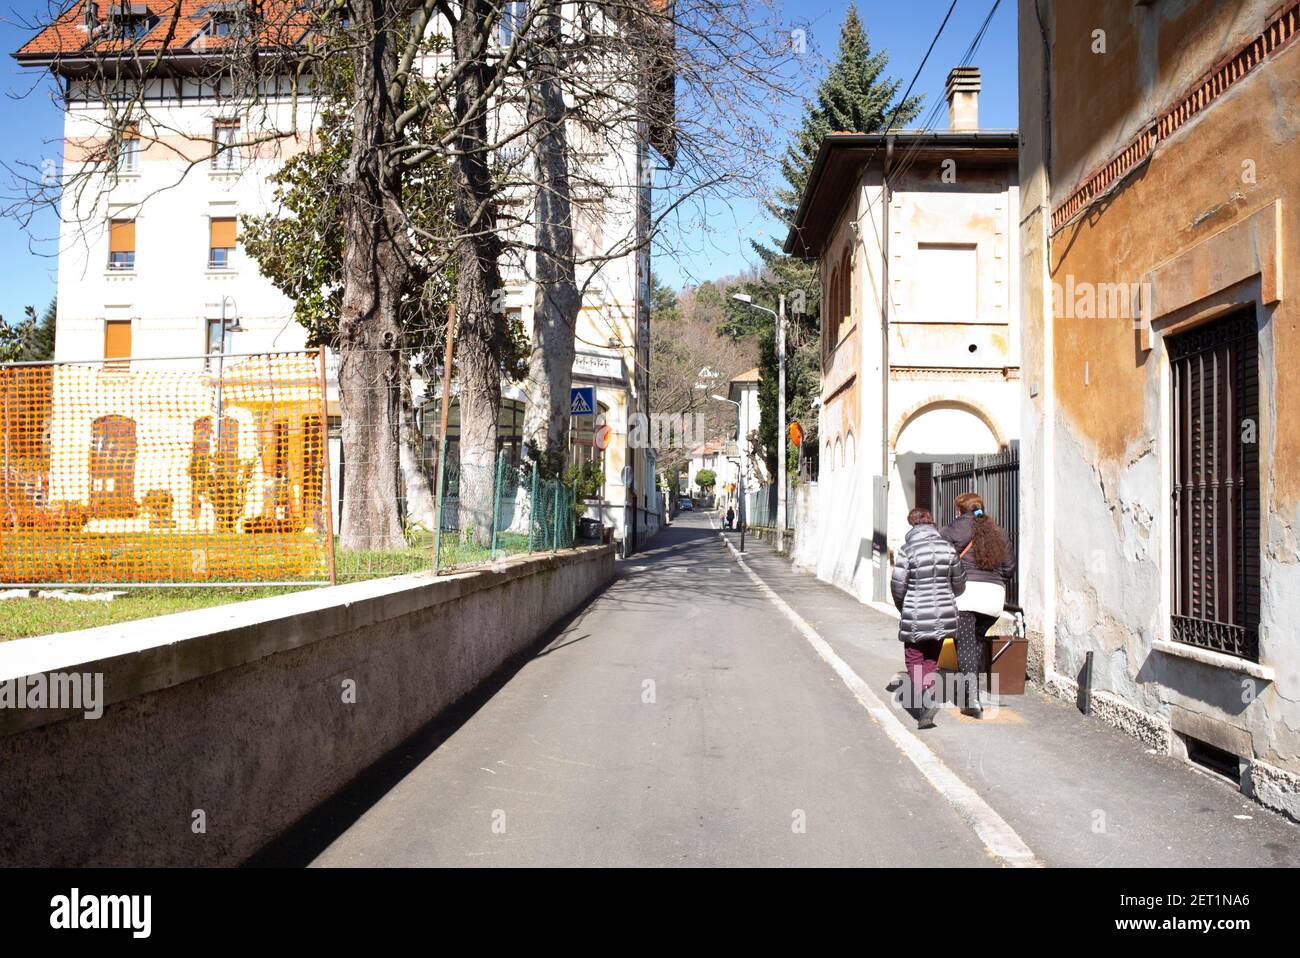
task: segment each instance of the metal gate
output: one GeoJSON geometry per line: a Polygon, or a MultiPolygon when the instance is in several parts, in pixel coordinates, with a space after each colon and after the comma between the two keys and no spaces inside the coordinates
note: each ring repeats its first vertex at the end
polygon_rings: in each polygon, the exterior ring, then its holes
{"type": "Polygon", "coordinates": [[[933,469],[933,513],[940,526],[950,522],[956,513],[955,499],[960,495],[969,492],[977,493],[984,501],[988,513],[1006,532],[1017,560],[1016,572],[1007,586],[1007,604],[1019,605],[1019,482],[1020,470],[1018,442],[1013,441],[1008,450],[951,463],[935,463],[933,469]]]}

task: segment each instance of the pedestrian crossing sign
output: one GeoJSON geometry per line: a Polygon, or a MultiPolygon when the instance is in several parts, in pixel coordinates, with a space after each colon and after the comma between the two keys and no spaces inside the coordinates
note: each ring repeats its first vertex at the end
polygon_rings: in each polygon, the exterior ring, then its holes
{"type": "Polygon", "coordinates": [[[595,387],[571,387],[571,416],[583,416],[594,415],[595,407],[595,387]]]}

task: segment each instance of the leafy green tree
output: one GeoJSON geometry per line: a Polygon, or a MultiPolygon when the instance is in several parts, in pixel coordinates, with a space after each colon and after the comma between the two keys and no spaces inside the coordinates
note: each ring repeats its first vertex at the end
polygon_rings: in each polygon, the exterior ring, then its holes
{"type": "MultiPolygon", "coordinates": [[[[921,96],[898,101],[900,81],[887,77],[888,53],[873,50],[855,5],[850,5],[841,32],[836,59],[805,109],[801,124],[792,132],[780,166],[785,185],[776,188],[766,208],[785,229],[791,228],[813,164],[824,137],[833,132],[881,132],[893,120],[894,128],[906,124],[920,114],[921,96]]],[[[815,460],[818,449],[816,399],[820,392],[820,282],[815,265],[783,254],[783,235],[771,243],[750,242],[763,264],[759,278],[740,285],[759,304],[775,309],[781,292],[787,296],[787,418],[801,421],[806,455],[815,460]]],[[[773,326],[767,315],[748,308],[730,309],[726,330],[733,335],[757,335],[760,343],[759,437],[765,451],[769,471],[775,475],[784,424],[776,423],[778,367],[773,326]]]]}
{"type": "Polygon", "coordinates": [[[695,479],[696,485],[700,488],[703,493],[707,494],[716,484],[717,479],[715,471],[710,469],[701,469],[696,474],[695,479]]]}
{"type": "Polygon", "coordinates": [[[31,362],[51,360],[54,355],[55,329],[57,318],[57,301],[55,298],[38,319],[35,308],[29,306],[24,309],[24,318],[13,324],[8,323],[0,315],[0,362],[31,362]]]}
{"type": "Polygon", "coordinates": [[[342,183],[342,169],[350,150],[351,132],[346,111],[333,99],[323,111],[315,148],[295,155],[269,178],[274,187],[274,210],[261,216],[242,216],[240,240],[246,252],[255,259],[262,274],[294,302],[294,319],[307,331],[307,346],[332,345],[336,342],[343,289],[342,266],[343,228],[339,189],[342,183]]]}
{"type": "MultiPolygon", "coordinates": [[[[268,179],[274,187],[274,207],[268,214],[241,217],[241,242],[265,276],[294,302],[294,319],[308,331],[308,345],[337,345],[343,292],[344,213],[341,199],[348,161],[353,147],[352,66],[346,59],[333,61],[322,85],[321,111],[313,148],[294,155],[268,179]]],[[[454,276],[447,268],[437,271],[426,267],[435,257],[418,255],[411,257],[415,265],[405,289],[401,311],[403,347],[414,352],[420,365],[431,369],[438,360],[454,276]]],[[[447,234],[451,202],[450,174],[445,165],[428,163],[406,184],[403,205],[416,228],[431,235],[447,234]]],[[[405,87],[407,98],[415,102],[428,94],[421,79],[415,76],[405,87]]],[[[436,125],[439,117],[431,112],[429,122],[436,125]]]]}
{"type": "Polygon", "coordinates": [[[12,325],[0,315],[0,362],[15,362],[25,349],[30,335],[30,330],[34,324],[33,309],[28,307],[27,317],[12,325]]]}

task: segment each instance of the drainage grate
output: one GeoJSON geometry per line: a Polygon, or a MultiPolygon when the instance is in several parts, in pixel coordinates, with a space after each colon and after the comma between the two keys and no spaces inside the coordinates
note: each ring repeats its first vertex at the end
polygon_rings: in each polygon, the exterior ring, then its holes
{"type": "Polygon", "coordinates": [[[1212,773],[1228,780],[1239,787],[1241,783],[1240,759],[1235,754],[1208,743],[1187,735],[1183,735],[1189,761],[1212,773]]]}

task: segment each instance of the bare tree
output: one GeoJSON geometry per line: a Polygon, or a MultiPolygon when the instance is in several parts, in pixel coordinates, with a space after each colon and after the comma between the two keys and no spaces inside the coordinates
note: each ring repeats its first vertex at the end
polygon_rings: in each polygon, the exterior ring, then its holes
{"type": "Polygon", "coordinates": [[[360,548],[401,543],[403,537],[398,502],[400,403],[404,379],[400,311],[415,267],[403,201],[403,170],[389,155],[390,146],[401,139],[403,69],[402,55],[419,34],[412,28],[409,37],[384,3],[353,3],[349,47],[353,80],[351,147],[343,183],[343,286],[338,341],[338,379],[343,411],[343,441],[346,449],[367,451],[355,464],[348,458],[347,486],[362,495],[345,500],[341,534],[343,546],[360,548]]]}
{"type": "MultiPolygon", "coordinates": [[[[711,400],[712,393],[726,394],[729,382],[754,367],[758,357],[756,344],[751,340],[741,340],[718,333],[725,316],[723,291],[734,287],[736,280],[724,279],[676,294],[662,288],[656,288],[656,307],[652,324],[650,386],[653,404],[660,412],[702,422],[704,435],[691,437],[695,440],[728,439],[735,434],[736,414],[733,406],[711,400]]],[[[692,446],[661,446],[656,450],[660,471],[674,476],[691,458],[692,446]]],[[[745,447],[745,437],[739,437],[742,452],[745,447]]]]}
{"type": "Polygon", "coordinates": [[[558,4],[548,4],[538,17],[536,34],[531,43],[528,67],[535,81],[528,85],[527,108],[537,179],[534,207],[534,228],[536,236],[536,292],[527,385],[528,400],[523,433],[532,446],[553,456],[562,455],[567,443],[571,376],[575,353],[575,332],[582,298],[576,283],[569,149],[566,125],[568,112],[562,74],[562,18],[558,4]]]}
{"type": "MultiPolygon", "coordinates": [[[[461,417],[462,507],[479,530],[489,521],[502,379],[523,379],[519,343],[502,310],[502,264],[514,255],[537,286],[537,314],[529,366],[529,432],[540,445],[563,448],[578,308],[605,265],[626,260],[671,235],[707,234],[712,210],[739,192],[755,192],[770,161],[774,110],[793,84],[782,70],[794,61],[788,30],[766,0],[536,0],[526,6],[494,0],[265,0],[235,7],[237,23],[200,31],[183,0],[171,0],[143,14],[129,4],[65,2],[40,22],[54,46],[32,58],[69,83],[69,95],[96,106],[98,129],[75,149],[82,155],[52,180],[45,169],[10,166],[26,191],[9,209],[21,217],[43,203],[90,224],[115,180],[123,145],[134,136],[177,155],[178,180],[214,155],[268,153],[287,146],[314,148],[315,96],[322,71],[344,59],[351,65],[351,141],[339,205],[343,223],[343,271],[337,342],[345,451],[343,546],[378,548],[401,543],[401,446],[412,430],[402,411],[409,386],[411,329],[402,304],[421,277],[453,275],[461,417]],[[217,140],[169,120],[169,89],[195,84],[241,115],[256,116],[236,143],[217,140]],[[667,164],[656,177],[647,153],[638,153],[631,182],[610,185],[599,162],[588,171],[569,134],[577,122],[590,130],[593,142],[622,145],[648,128],[667,164]],[[596,248],[573,249],[578,192],[635,211],[596,248]],[[445,229],[413,214],[412,193],[434,162],[450,169],[453,201],[445,229]],[[526,104],[517,121],[503,122],[502,106],[511,101],[526,104]],[[510,212],[519,195],[531,196],[531,218],[510,212]],[[653,178],[656,203],[643,202],[653,178]]],[[[630,351],[641,332],[639,316],[628,343],[615,328],[608,338],[630,351]]]]}

